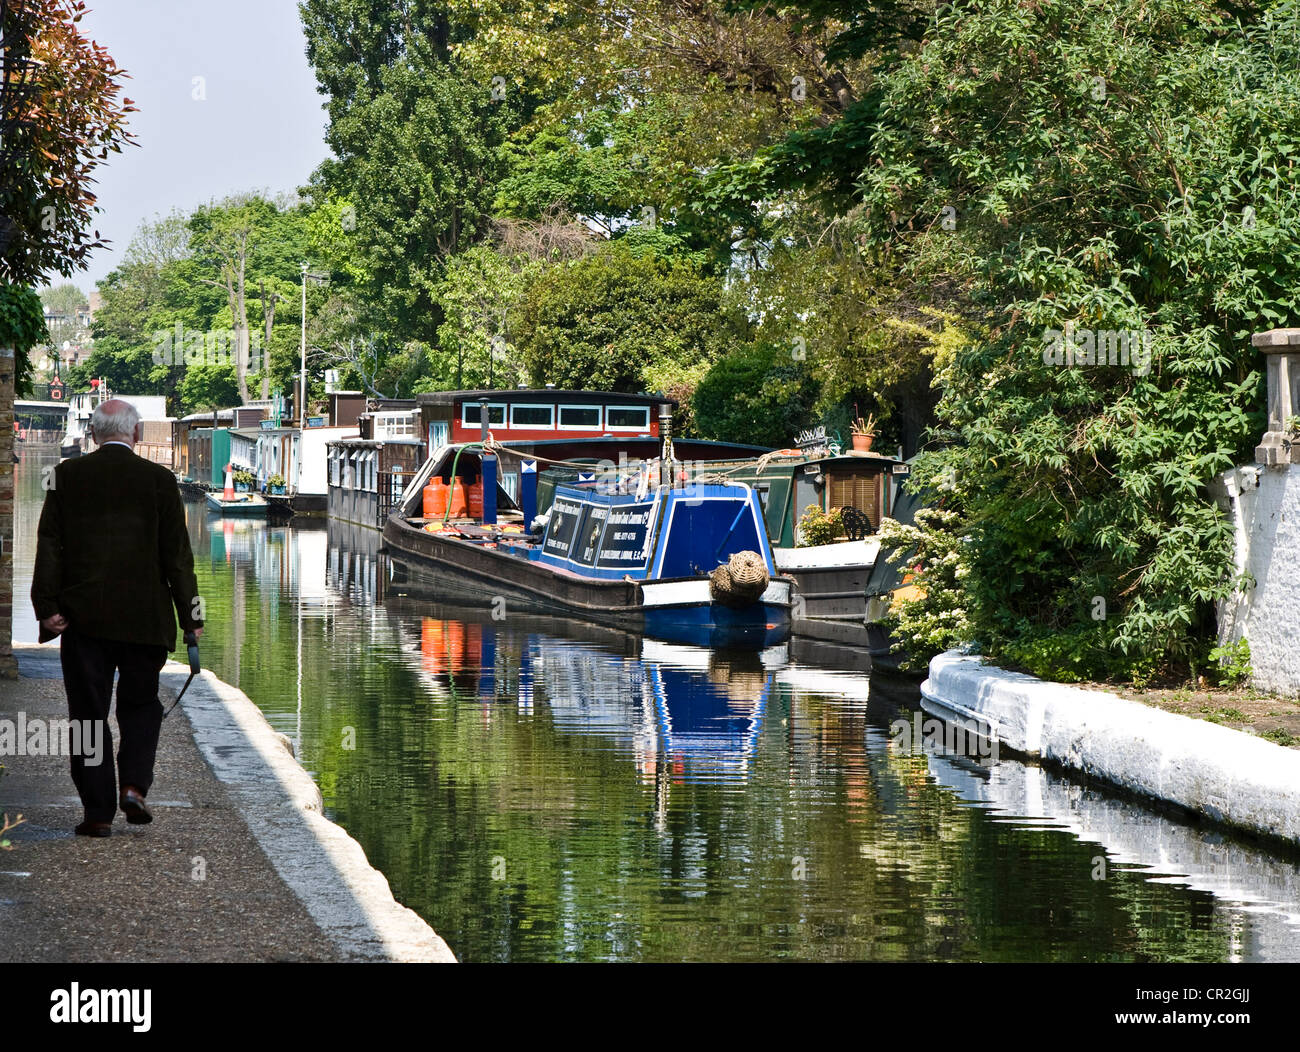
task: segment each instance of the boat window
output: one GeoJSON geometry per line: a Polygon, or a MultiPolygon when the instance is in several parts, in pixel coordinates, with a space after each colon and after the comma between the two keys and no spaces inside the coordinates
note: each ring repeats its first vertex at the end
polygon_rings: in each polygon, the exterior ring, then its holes
{"type": "Polygon", "coordinates": [[[648,431],[650,415],[648,407],[610,406],[607,410],[607,426],[612,430],[625,430],[648,431]]]}
{"type": "Polygon", "coordinates": [[[523,404],[511,406],[511,428],[540,428],[549,429],[554,426],[554,417],[555,407],[550,405],[523,404]]]}
{"type": "MultiPolygon", "coordinates": [[[[481,426],[480,404],[476,402],[464,402],[462,406],[462,421],[464,427],[477,427],[481,426]]],[[[489,404],[488,409],[489,427],[504,427],[506,422],[506,404],[489,404]]]]}
{"type": "Polygon", "coordinates": [[[415,436],[415,413],[407,412],[395,412],[391,413],[377,414],[374,418],[374,429],[373,436],[377,438],[415,436]]]}
{"type": "Polygon", "coordinates": [[[813,505],[819,510],[824,510],[820,491],[810,476],[806,473],[800,473],[796,478],[796,487],[794,517],[796,522],[801,518],[809,505],[813,505]]]}
{"type": "Polygon", "coordinates": [[[596,405],[560,405],[559,410],[559,429],[599,430],[601,426],[601,407],[596,405]]]}
{"type": "Polygon", "coordinates": [[[874,525],[879,522],[881,510],[879,503],[880,486],[875,475],[868,475],[864,473],[837,471],[829,480],[829,503],[832,508],[848,506],[852,506],[865,513],[874,525]]]}

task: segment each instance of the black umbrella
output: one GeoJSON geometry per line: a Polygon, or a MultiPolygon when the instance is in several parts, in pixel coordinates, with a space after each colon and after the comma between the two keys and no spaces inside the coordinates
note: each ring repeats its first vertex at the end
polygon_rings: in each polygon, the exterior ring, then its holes
{"type": "Polygon", "coordinates": [[[193,631],[186,631],[184,635],[184,640],[187,645],[190,669],[190,674],[186,682],[173,703],[164,714],[164,719],[173,711],[178,704],[195,677],[200,673],[201,669],[197,637],[193,631]]]}

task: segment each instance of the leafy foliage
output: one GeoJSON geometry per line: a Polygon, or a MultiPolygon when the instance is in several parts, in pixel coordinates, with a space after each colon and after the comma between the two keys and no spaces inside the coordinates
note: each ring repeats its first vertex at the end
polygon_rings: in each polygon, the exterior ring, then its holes
{"type": "Polygon", "coordinates": [[[0,347],[13,348],[15,357],[15,391],[19,396],[31,392],[31,364],[29,350],[48,339],[42,304],[38,295],[29,289],[16,285],[0,283],[0,347]]]}
{"type": "Polygon", "coordinates": [[[830,543],[843,533],[841,510],[837,508],[825,513],[816,504],[809,504],[801,516],[798,525],[800,546],[815,546],[830,543]]]}
{"type": "Polygon", "coordinates": [[[649,364],[669,362],[687,366],[719,357],[727,330],[721,316],[721,282],[689,259],[663,254],[660,241],[630,235],[606,244],[590,256],[548,269],[528,288],[514,314],[513,337],[533,384],[555,383],[556,387],[634,392],[643,388],[643,369],[649,364]]]}
{"type": "Polygon", "coordinates": [[[789,446],[793,435],[811,422],[819,387],[804,363],[793,357],[790,346],[764,341],[759,341],[734,350],[714,365],[695,390],[692,405],[699,429],[705,438],[777,447],[789,446]]]}
{"type": "MultiPolygon", "coordinates": [[[[0,104],[6,124],[0,147],[0,288],[41,285],[50,271],[69,276],[84,266],[88,253],[105,242],[86,230],[98,209],[91,188],[95,167],[131,140],[125,117],[134,110],[129,99],[118,99],[122,73],[104,48],[82,36],[77,25],[86,7],[80,0],[25,0],[3,6],[4,77],[0,81],[0,104]]],[[[15,348],[15,387],[18,394],[29,393],[32,375],[29,350],[47,337],[43,320],[37,334],[26,316],[29,306],[20,292],[4,292],[3,333],[15,348]]]]}
{"type": "Polygon", "coordinates": [[[883,519],[878,531],[882,555],[892,564],[906,566],[904,592],[895,598],[884,623],[895,640],[894,648],[904,654],[900,667],[924,666],[933,655],[970,640],[972,627],[966,613],[965,581],[970,573],[965,542],[955,529],[959,517],[951,510],[935,507],[918,509],[912,525],[904,525],[889,517],[883,519]]]}
{"type": "Polygon", "coordinates": [[[1247,337],[1297,314],[1300,208],[1290,188],[1290,160],[1300,148],[1300,81],[1294,4],[1277,7],[1287,26],[1265,21],[1237,33],[1214,3],[1161,0],[1153,4],[1041,3],[1028,8],[1008,1],[938,13],[936,32],[882,82],[881,121],[871,140],[880,162],[864,170],[858,231],[876,251],[890,253],[912,277],[964,275],[964,295],[987,328],[942,371],[941,436],[951,443],[920,457],[916,483],[952,490],[969,550],[964,602],[973,634],[995,657],[1061,678],[1142,675],[1177,661],[1194,668],[1213,633],[1214,602],[1238,586],[1230,527],[1209,496],[1212,479],[1247,455],[1260,426],[1261,378],[1247,337]],[[1090,339],[1072,365],[1052,360],[1050,333],[1069,327],[1091,332],[1135,330],[1152,355],[1149,368],[1096,361],[1090,339]]]}
{"type": "Polygon", "coordinates": [[[1248,682],[1253,674],[1249,642],[1244,638],[1231,643],[1226,643],[1210,650],[1208,658],[1214,668],[1220,686],[1237,686],[1248,682]]]}
{"type": "Polygon", "coordinates": [[[126,128],[126,115],[135,109],[128,98],[119,100],[122,74],[105,48],[81,35],[78,24],[86,5],[79,0],[26,0],[5,5],[2,32],[5,45],[5,112],[15,117],[12,127],[6,128],[0,161],[0,281],[35,286],[51,271],[68,276],[84,266],[88,253],[104,243],[87,229],[98,209],[91,187],[95,168],[133,138],[126,128]],[[30,70],[23,85],[19,71],[30,70]]]}

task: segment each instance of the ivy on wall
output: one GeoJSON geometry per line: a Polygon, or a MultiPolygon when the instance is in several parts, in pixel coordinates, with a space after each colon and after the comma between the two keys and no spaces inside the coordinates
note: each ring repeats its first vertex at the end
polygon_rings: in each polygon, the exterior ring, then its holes
{"type": "Polygon", "coordinates": [[[30,352],[33,347],[48,340],[48,334],[41,302],[37,294],[30,289],[12,284],[0,284],[0,347],[13,349],[15,394],[20,397],[32,392],[32,366],[30,352]]]}

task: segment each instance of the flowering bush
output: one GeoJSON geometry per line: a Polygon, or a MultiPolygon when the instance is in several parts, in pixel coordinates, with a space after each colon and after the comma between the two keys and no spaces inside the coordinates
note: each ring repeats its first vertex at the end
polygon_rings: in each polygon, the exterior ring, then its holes
{"type": "Polygon", "coordinates": [[[964,539],[955,529],[957,514],[940,508],[923,508],[916,512],[914,525],[904,525],[891,518],[883,519],[878,531],[882,552],[890,563],[904,567],[904,591],[895,598],[884,624],[896,642],[893,648],[907,654],[900,667],[921,666],[936,654],[971,639],[971,627],[967,617],[962,582],[968,572],[964,539]]]}
{"type": "Polygon", "coordinates": [[[799,546],[811,546],[829,543],[844,533],[840,509],[834,509],[828,513],[822,512],[818,506],[809,504],[799,520],[799,546]]]}

